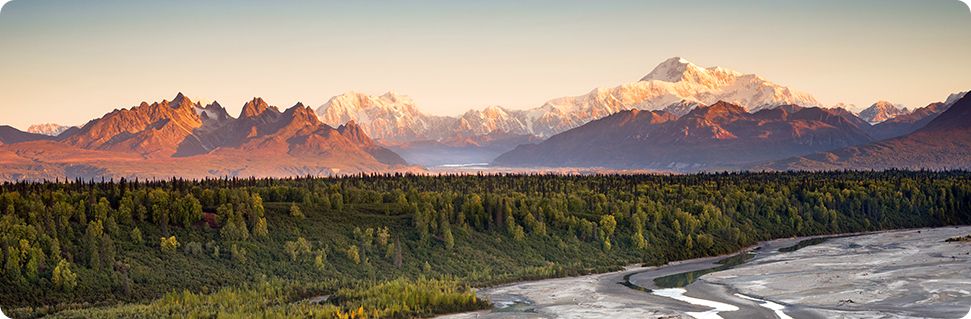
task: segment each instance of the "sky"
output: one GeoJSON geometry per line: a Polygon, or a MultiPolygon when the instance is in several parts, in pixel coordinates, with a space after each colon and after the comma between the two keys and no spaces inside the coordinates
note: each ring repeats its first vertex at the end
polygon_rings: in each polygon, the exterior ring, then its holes
{"type": "Polygon", "coordinates": [[[244,102],[258,95],[273,105],[288,107],[298,102],[317,107],[331,97],[349,91],[377,94],[392,91],[412,97],[423,112],[448,116],[493,104],[519,110],[539,106],[551,98],[584,94],[597,87],[609,87],[638,80],[667,58],[679,56],[702,66],[719,66],[762,76],[770,81],[812,94],[826,106],[842,102],[864,107],[880,99],[915,107],[942,100],[952,92],[971,90],[971,10],[958,0],[817,0],[661,1],[639,0],[348,1],[156,0],[12,0],[0,12],[0,123],[25,129],[30,124],[51,122],[76,126],[115,109],[172,98],[179,92],[204,101],[217,100],[235,116],[244,102]]]}

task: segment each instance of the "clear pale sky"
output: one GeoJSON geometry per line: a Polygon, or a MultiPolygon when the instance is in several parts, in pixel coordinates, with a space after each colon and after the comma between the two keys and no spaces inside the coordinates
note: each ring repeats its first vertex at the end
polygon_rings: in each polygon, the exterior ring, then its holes
{"type": "Polygon", "coordinates": [[[949,93],[971,89],[971,11],[957,0],[900,0],[630,1],[346,1],[150,0],[13,0],[0,11],[0,123],[23,128],[32,123],[51,122],[76,125],[115,109],[173,97],[179,90],[191,97],[218,101],[236,116],[244,101],[259,95],[274,105],[288,107],[299,101],[316,107],[337,94],[350,90],[374,94],[392,91],[411,96],[427,113],[450,115],[489,105],[500,105],[515,109],[537,107],[550,98],[583,94],[592,89],[636,81],[667,57],[681,56],[702,66],[720,66],[760,75],[777,83],[810,93],[827,106],[841,101],[864,107],[880,99],[917,107],[944,99],[949,93]]]}

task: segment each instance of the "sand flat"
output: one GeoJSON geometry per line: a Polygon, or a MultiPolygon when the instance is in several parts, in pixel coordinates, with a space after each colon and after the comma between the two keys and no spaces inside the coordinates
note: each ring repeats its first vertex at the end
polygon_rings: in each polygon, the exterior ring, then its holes
{"type": "Polygon", "coordinates": [[[789,253],[774,254],[737,268],[705,275],[700,279],[706,282],[724,285],[743,294],[784,304],[793,305],[818,313],[824,317],[869,318],[917,317],[932,318],[961,318],[968,314],[971,303],[971,243],[964,242],[944,243],[946,239],[971,233],[971,227],[948,227],[944,228],[896,231],[833,239],[789,253]]]}

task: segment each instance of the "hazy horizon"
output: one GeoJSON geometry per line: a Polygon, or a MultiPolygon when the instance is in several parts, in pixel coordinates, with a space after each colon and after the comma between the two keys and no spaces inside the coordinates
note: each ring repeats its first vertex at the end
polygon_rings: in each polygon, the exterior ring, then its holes
{"type": "Polygon", "coordinates": [[[597,87],[610,87],[638,80],[664,60],[677,55],[704,67],[717,66],[760,75],[775,83],[811,94],[827,107],[840,102],[857,105],[856,111],[882,99],[914,108],[945,99],[949,93],[969,90],[971,62],[961,57],[971,46],[971,15],[960,1],[854,1],[773,2],[769,1],[667,3],[652,1],[556,1],[457,3],[442,1],[385,3],[381,4],[290,1],[267,3],[254,1],[198,2],[14,0],[0,12],[0,42],[7,57],[0,62],[0,93],[6,100],[4,124],[24,129],[31,124],[51,122],[75,126],[115,109],[171,98],[180,91],[194,99],[217,100],[235,117],[245,101],[257,95],[284,109],[299,101],[316,108],[331,97],[349,91],[378,95],[391,91],[411,97],[423,112],[448,116],[496,104],[511,109],[534,108],[551,98],[584,94],[597,87]]]}

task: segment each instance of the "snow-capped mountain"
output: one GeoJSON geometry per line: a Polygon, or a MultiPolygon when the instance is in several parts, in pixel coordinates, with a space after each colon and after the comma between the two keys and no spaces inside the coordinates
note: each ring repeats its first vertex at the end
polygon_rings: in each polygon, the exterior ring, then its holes
{"type": "Polygon", "coordinates": [[[397,142],[433,139],[437,139],[444,135],[454,119],[437,116],[427,115],[419,111],[412,99],[406,96],[390,92],[377,96],[354,92],[348,92],[332,98],[315,111],[322,122],[333,127],[337,127],[348,122],[353,121],[362,127],[365,132],[374,139],[397,142]]]}
{"type": "Polygon", "coordinates": [[[587,94],[553,99],[536,108],[524,110],[511,110],[495,106],[469,111],[457,118],[431,116],[421,113],[411,99],[391,93],[380,96],[373,96],[357,93],[348,93],[333,98],[316,110],[323,122],[334,126],[354,120],[373,138],[389,141],[404,142],[423,140],[437,140],[459,136],[475,136],[496,133],[521,134],[548,137],[620,111],[632,109],[651,110],[669,109],[672,113],[682,115],[699,105],[711,105],[718,101],[733,103],[751,111],[785,105],[818,106],[818,102],[811,96],[773,83],[753,74],[745,74],[719,67],[702,68],[682,58],[676,57],[664,61],[639,81],[610,88],[597,88],[587,94]]]}
{"type": "Polygon", "coordinates": [[[533,133],[530,129],[528,119],[523,111],[516,111],[510,110],[497,106],[490,106],[480,110],[471,110],[466,112],[459,118],[452,129],[455,135],[468,136],[476,136],[487,135],[491,133],[505,133],[512,134],[529,135],[533,133]]]}
{"type": "Polygon", "coordinates": [[[598,88],[585,95],[552,99],[539,108],[528,111],[534,121],[533,133],[542,136],[549,136],[623,110],[636,109],[653,111],[663,109],[677,103],[694,103],[702,105],[710,105],[719,101],[723,101],[738,105],[749,111],[755,111],[782,105],[818,106],[819,104],[811,95],[790,89],[768,81],[757,75],[742,73],[719,67],[702,68],[680,57],[674,57],[663,62],[639,81],[610,88],[598,88]]]}
{"type": "Polygon", "coordinates": [[[872,124],[880,123],[891,119],[901,115],[909,114],[910,112],[907,108],[900,105],[896,105],[890,102],[884,101],[878,101],[869,107],[863,110],[859,113],[859,117],[872,124]]]}
{"type": "Polygon", "coordinates": [[[71,126],[66,126],[53,123],[46,123],[42,124],[35,124],[28,127],[27,132],[36,134],[40,134],[50,136],[57,136],[71,128],[71,126]]]}

